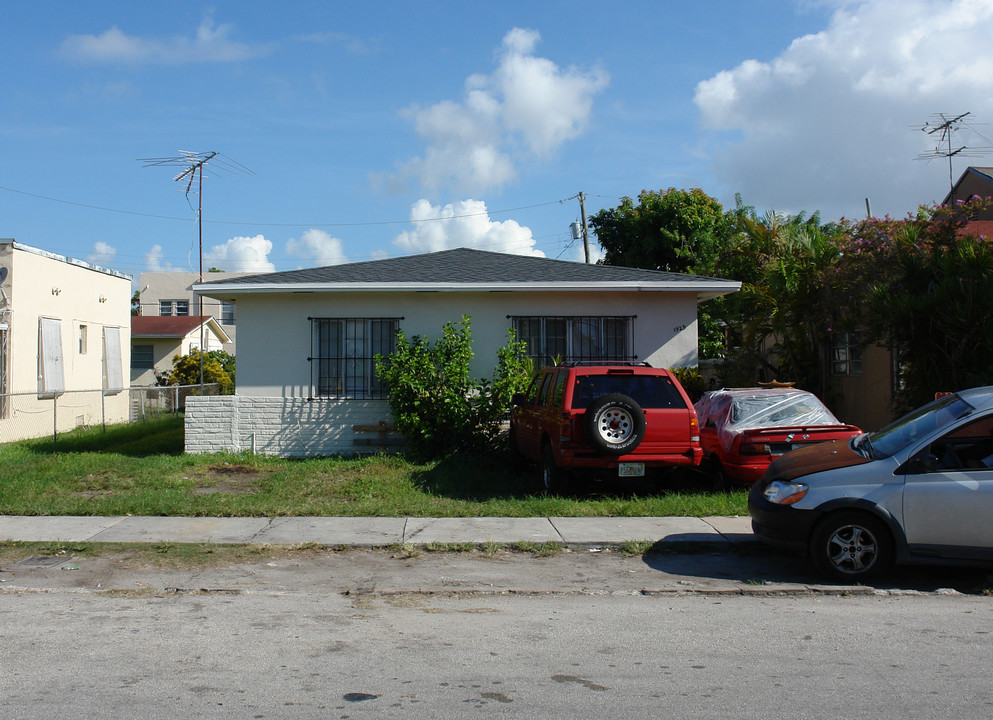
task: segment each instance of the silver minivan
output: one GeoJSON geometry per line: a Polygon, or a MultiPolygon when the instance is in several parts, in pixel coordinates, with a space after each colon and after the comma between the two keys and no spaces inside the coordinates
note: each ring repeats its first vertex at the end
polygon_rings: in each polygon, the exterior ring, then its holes
{"type": "Polygon", "coordinates": [[[850,439],[800,449],[777,458],[749,493],[749,507],[754,534],[767,543],[809,554],[820,570],[832,579],[856,583],[878,576],[892,563],[993,565],[993,387],[981,387],[945,395],[873,433],[865,433],[850,439]]]}

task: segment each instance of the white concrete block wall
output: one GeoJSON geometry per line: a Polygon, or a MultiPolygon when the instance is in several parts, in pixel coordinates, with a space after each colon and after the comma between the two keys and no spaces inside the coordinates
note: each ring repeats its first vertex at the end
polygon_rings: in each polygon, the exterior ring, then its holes
{"type": "Polygon", "coordinates": [[[185,448],[187,453],[236,452],[252,450],[259,454],[287,457],[306,457],[354,454],[378,449],[374,446],[359,446],[354,443],[355,438],[374,438],[375,434],[354,432],[353,425],[376,425],[382,421],[393,422],[387,400],[332,400],[310,401],[299,398],[235,396],[192,397],[187,399],[185,418],[185,448]]]}

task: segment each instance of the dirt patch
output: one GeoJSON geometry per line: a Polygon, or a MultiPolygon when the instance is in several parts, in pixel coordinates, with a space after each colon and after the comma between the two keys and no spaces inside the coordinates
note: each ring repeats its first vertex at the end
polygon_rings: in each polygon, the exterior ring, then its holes
{"type": "Polygon", "coordinates": [[[198,495],[224,493],[229,494],[247,494],[255,491],[257,482],[261,479],[263,475],[258,468],[242,464],[226,464],[209,466],[193,491],[193,493],[198,495]]]}

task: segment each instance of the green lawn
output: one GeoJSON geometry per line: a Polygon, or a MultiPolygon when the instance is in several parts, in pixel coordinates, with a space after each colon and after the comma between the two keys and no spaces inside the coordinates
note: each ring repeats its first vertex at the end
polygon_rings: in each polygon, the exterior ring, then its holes
{"type": "Polygon", "coordinates": [[[567,496],[549,496],[539,492],[536,467],[520,472],[511,469],[499,451],[480,455],[454,457],[440,462],[420,464],[395,456],[295,460],[248,455],[184,455],[182,418],[166,417],[146,423],[80,430],[60,436],[55,447],[50,439],[23,441],[0,446],[0,515],[41,515],[316,516],[409,516],[432,517],[479,516],[684,516],[739,515],[747,513],[745,491],[719,495],[696,490],[691,482],[683,481],[659,488],[647,482],[622,486],[583,486],[567,496]]]}

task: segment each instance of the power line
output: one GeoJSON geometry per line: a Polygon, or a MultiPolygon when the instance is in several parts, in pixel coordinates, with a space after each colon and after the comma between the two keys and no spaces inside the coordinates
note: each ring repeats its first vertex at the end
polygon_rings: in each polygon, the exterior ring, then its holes
{"type": "MultiPolygon", "coordinates": [[[[206,224],[240,226],[300,228],[355,227],[399,225],[424,223],[484,216],[491,216],[527,210],[562,203],[572,198],[563,199],[510,208],[447,216],[441,216],[429,218],[379,221],[353,222],[283,223],[216,220],[203,220],[206,224]]],[[[189,217],[168,216],[106,207],[67,200],[28,192],[0,185],[0,190],[47,201],[106,212],[163,220],[189,222],[189,217]]]]}

